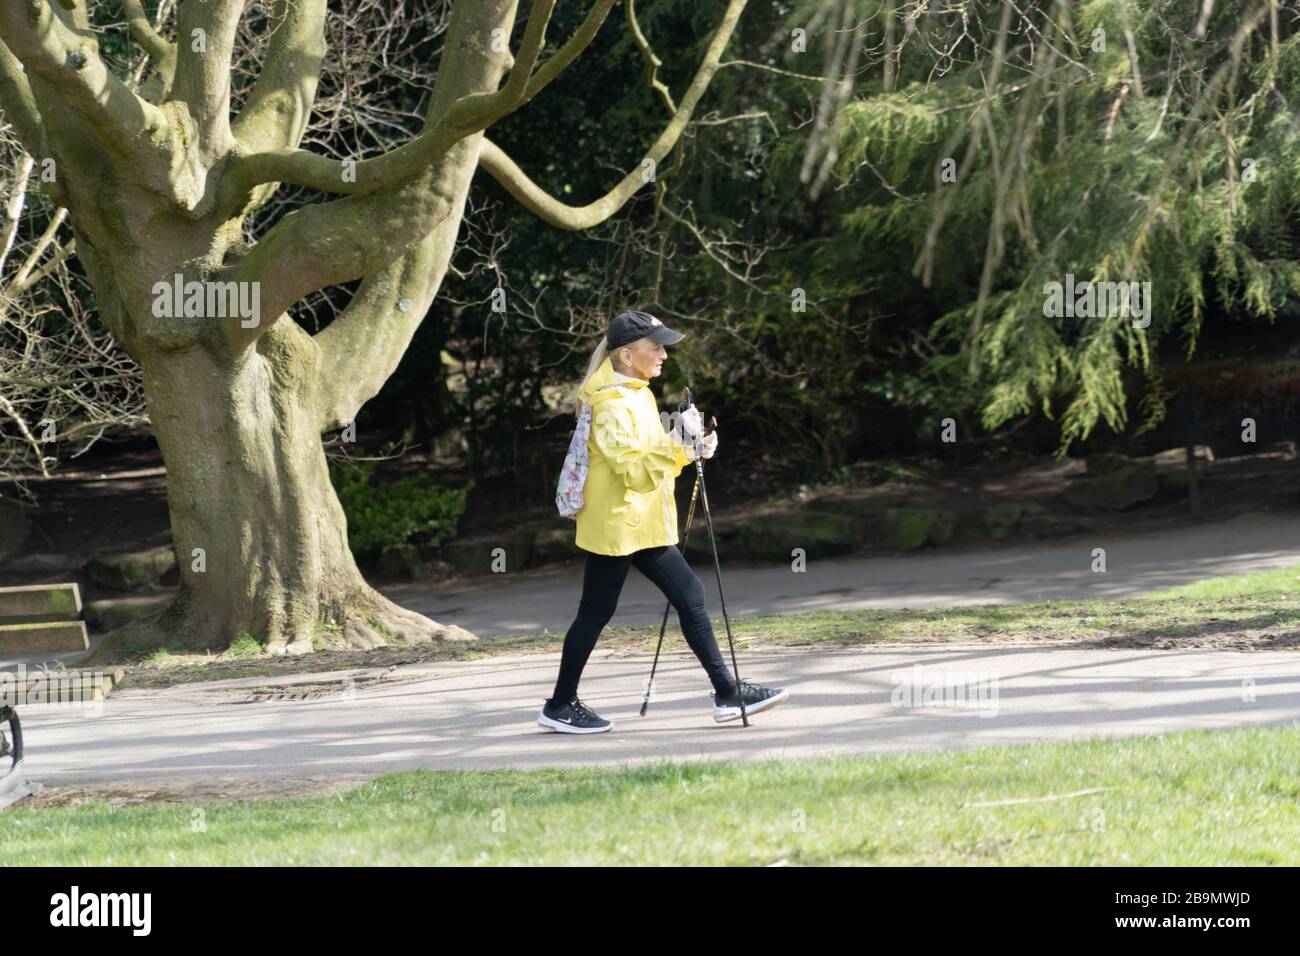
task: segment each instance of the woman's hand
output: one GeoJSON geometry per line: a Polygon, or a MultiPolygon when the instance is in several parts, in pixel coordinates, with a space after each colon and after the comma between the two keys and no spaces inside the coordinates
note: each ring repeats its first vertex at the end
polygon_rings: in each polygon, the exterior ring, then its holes
{"type": "Polygon", "coordinates": [[[706,435],[702,442],[702,455],[706,460],[714,456],[718,442],[718,436],[716,430],[706,435]]]}
{"type": "Polygon", "coordinates": [[[703,431],[703,424],[701,415],[697,407],[692,405],[683,412],[679,412],[677,418],[677,433],[682,444],[692,444],[695,436],[700,435],[703,431]]]}
{"type": "MultiPolygon", "coordinates": [[[[703,459],[713,458],[718,442],[717,432],[715,431],[705,436],[704,436],[700,443],[700,453],[703,459]]],[[[693,442],[688,442],[683,445],[687,458],[692,461],[696,460],[696,451],[697,445],[693,442]]]]}

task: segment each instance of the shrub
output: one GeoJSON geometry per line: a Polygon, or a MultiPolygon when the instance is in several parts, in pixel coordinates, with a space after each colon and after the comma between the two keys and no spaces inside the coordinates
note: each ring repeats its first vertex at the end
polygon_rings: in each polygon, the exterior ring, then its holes
{"type": "Polygon", "coordinates": [[[331,478],[345,513],[351,550],[358,556],[376,556],[389,546],[413,541],[435,547],[455,534],[472,482],[461,488],[445,488],[422,476],[408,476],[381,483],[372,482],[376,462],[362,462],[351,467],[331,467],[331,478]]]}

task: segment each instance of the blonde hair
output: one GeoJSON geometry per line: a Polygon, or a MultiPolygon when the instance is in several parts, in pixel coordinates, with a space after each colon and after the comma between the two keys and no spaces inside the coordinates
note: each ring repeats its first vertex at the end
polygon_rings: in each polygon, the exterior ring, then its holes
{"type": "Polygon", "coordinates": [[[599,368],[608,354],[608,348],[606,336],[602,335],[596,347],[592,353],[584,375],[574,388],[572,398],[575,408],[575,419],[581,415],[582,407],[585,401],[582,392],[586,384],[599,368]]]}

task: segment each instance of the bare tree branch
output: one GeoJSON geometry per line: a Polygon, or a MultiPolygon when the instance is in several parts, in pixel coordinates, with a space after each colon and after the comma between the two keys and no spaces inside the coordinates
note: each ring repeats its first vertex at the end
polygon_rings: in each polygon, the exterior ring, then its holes
{"type": "Polygon", "coordinates": [[[231,134],[229,125],[231,62],[235,37],[247,0],[185,0],[178,9],[178,34],[180,41],[176,59],[172,98],[188,104],[198,142],[198,153],[205,158],[220,155],[227,150],[231,134]]]}
{"type": "MultiPolygon", "coordinates": [[[[366,195],[350,196],[293,210],[277,223],[246,257],[222,273],[222,278],[259,283],[262,312],[272,320],[246,329],[237,319],[222,324],[228,342],[237,349],[251,344],[296,301],[312,291],[380,272],[403,256],[453,213],[461,172],[472,171],[477,161],[480,133],[454,141],[441,158],[416,175],[366,195]]],[[[509,28],[514,4],[508,0],[491,3],[456,4],[438,79],[425,119],[426,127],[442,126],[448,112],[472,90],[497,87],[509,60],[509,51],[474,48],[495,29],[509,28]]],[[[529,42],[540,44],[540,31],[535,19],[529,42]]]]}
{"type": "Polygon", "coordinates": [[[656,55],[641,29],[635,15],[634,0],[626,0],[626,14],[637,45],[647,63],[648,81],[652,88],[658,92],[665,103],[670,114],[675,113],[677,108],[670,90],[657,76],[658,69],[662,64],[662,60],[656,55]]]}
{"type": "Polygon", "coordinates": [[[280,149],[251,154],[238,159],[229,173],[231,190],[235,195],[263,182],[292,183],[331,193],[356,196],[369,193],[419,173],[444,154],[457,141],[484,128],[528,102],[550,83],[590,42],[616,0],[599,0],[565,47],[529,76],[545,41],[545,30],[555,0],[543,0],[534,4],[520,50],[505,87],[492,93],[471,94],[455,102],[441,119],[411,141],[382,155],[359,161],[337,161],[304,149],[280,149]]]}
{"type": "MultiPolygon", "coordinates": [[[[499,182],[524,206],[548,224],[568,230],[586,229],[603,222],[619,211],[648,180],[641,169],[629,172],[620,183],[603,196],[582,207],[569,206],[552,197],[531,180],[501,148],[484,137],[479,164],[499,182]]],[[[696,106],[708,86],[748,0],[731,0],[701,63],[676,112],[648,152],[646,159],[657,167],[673,148],[689,122],[696,106]]]]}
{"type": "MultiPolygon", "coordinates": [[[[318,386],[321,399],[321,431],[333,430],[354,419],[363,404],[377,394],[396,368],[430,306],[451,261],[461,223],[461,213],[457,210],[442,219],[431,232],[382,271],[368,276],[345,310],[315,337],[320,350],[318,386]]],[[[449,194],[467,188],[475,166],[472,160],[444,164],[444,180],[437,188],[449,194]]],[[[457,144],[455,150],[473,151],[475,145],[472,140],[457,144]]]]}
{"type": "MultiPolygon", "coordinates": [[[[287,214],[223,280],[259,283],[260,310],[273,322],[302,297],[315,290],[353,280],[385,268],[430,231],[451,209],[451,196],[435,190],[431,173],[367,196],[349,196],[326,203],[305,206],[287,214]]],[[[272,323],[265,321],[246,329],[235,319],[225,322],[228,343],[237,348],[255,341],[272,323]]]]}
{"type": "Polygon", "coordinates": [[[147,53],[152,60],[155,68],[164,78],[166,88],[170,87],[174,79],[176,65],[177,51],[175,45],[163,37],[154,27],[147,17],[141,0],[121,0],[130,33],[135,42],[147,53]]]}
{"type": "Polygon", "coordinates": [[[27,151],[34,156],[47,156],[47,147],[44,126],[37,108],[29,82],[21,64],[4,43],[0,40],[0,105],[9,121],[13,124],[27,151]]]}
{"type": "Polygon", "coordinates": [[[67,209],[57,209],[50,216],[47,204],[28,201],[36,194],[33,159],[12,136],[12,128],[0,126],[0,193],[7,193],[0,227],[0,325],[0,480],[19,480],[15,490],[23,491],[22,477],[33,475],[48,477],[52,465],[61,455],[78,455],[109,426],[141,423],[143,411],[139,372],[81,302],[88,297],[84,283],[66,267],[72,242],[57,246],[57,233],[67,217],[67,209]],[[24,238],[37,232],[42,221],[46,224],[35,239],[24,238]],[[21,261],[12,274],[9,265],[21,261]]]}
{"type": "Polygon", "coordinates": [[[268,49],[259,75],[241,111],[232,123],[232,132],[242,150],[253,153],[297,145],[306,129],[315,98],[325,52],[326,0],[274,0],[271,18],[273,24],[268,49]]]}
{"type": "Polygon", "coordinates": [[[0,39],[29,72],[43,79],[72,113],[79,117],[105,150],[130,162],[154,168],[167,152],[152,142],[149,135],[167,126],[167,119],[160,109],[140,98],[108,70],[101,57],[94,33],[85,23],[84,11],[73,14],[54,10],[46,0],[8,0],[0,5],[0,39]]]}

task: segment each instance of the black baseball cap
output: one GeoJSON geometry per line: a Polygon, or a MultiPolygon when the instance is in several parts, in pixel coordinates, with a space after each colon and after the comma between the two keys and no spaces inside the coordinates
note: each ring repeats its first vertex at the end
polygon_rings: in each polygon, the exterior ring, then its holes
{"type": "Polygon", "coordinates": [[[664,325],[659,319],[647,313],[639,311],[626,311],[617,315],[612,321],[606,334],[607,348],[614,349],[647,336],[656,342],[664,344],[674,344],[685,338],[684,334],[673,330],[664,325]]]}

